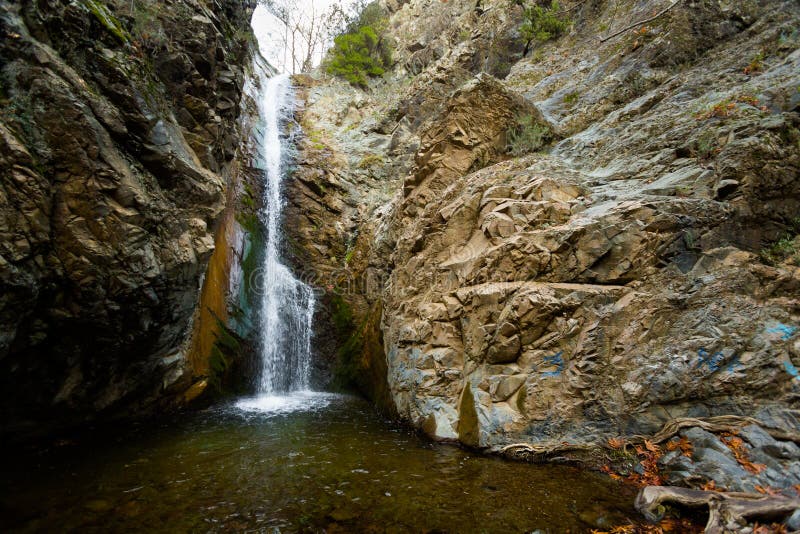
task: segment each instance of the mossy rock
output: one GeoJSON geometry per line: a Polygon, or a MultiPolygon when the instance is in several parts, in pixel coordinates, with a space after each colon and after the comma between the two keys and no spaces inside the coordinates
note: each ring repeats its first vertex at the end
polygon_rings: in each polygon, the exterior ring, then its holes
{"type": "Polygon", "coordinates": [[[123,28],[121,24],[112,14],[105,4],[97,0],[82,0],[82,5],[86,7],[102,25],[107,30],[112,34],[123,44],[129,43],[131,39],[127,31],[123,28]]]}

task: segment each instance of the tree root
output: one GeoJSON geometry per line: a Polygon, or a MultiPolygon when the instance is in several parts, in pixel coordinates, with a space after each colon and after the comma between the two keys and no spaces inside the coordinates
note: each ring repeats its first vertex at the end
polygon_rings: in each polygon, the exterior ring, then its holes
{"type": "Polygon", "coordinates": [[[579,451],[588,451],[595,450],[599,447],[594,444],[570,444],[566,443],[556,444],[542,444],[514,443],[502,447],[499,452],[504,455],[515,456],[539,455],[548,458],[556,454],[579,451]]]}
{"type": "MultiPolygon", "coordinates": [[[[775,439],[800,443],[800,434],[794,432],[777,429],[768,428],[761,422],[751,417],[730,415],[705,418],[678,418],[666,423],[661,430],[648,439],[654,443],[660,443],[669,439],[684,428],[693,427],[698,427],[710,432],[733,432],[744,426],[756,425],[764,429],[769,435],[775,439]]],[[[643,441],[647,437],[634,435],[634,439],[643,441]]]]}
{"type": "MultiPolygon", "coordinates": [[[[775,439],[794,442],[800,444],[800,434],[785,430],[769,428],[759,421],[751,417],[731,415],[703,418],[677,418],[668,422],[655,434],[651,436],[634,435],[627,439],[626,444],[642,443],[646,440],[656,444],[666,441],[685,428],[698,427],[710,432],[733,432],[745,426],[757,425],[764,429],[769,435],[775,439]]],[[[498,450],[501,454],[517,457],[524,457],[532,455],[547,458],[553,455],[568,452],[595,450],[599,448],[613,448],[607,443],[572,444],[562,442],[560,443],[541,443],[537,444],[523,443],[516,443],[507,445],[498,450]]]]}
{"type": "Polygon", "coordinates": [[[722,534],[750,519],[782,519],[800,507],[800,499],[794,499],[781,496],[770,496],[736,492],[726,493],[715,491],[694,490],[686,488],[659,486],[648,486],[639,491],[635,501],[635,506],[649,521],[656,522],[663,517],[664,510],[663,503],[675,503],[688,507],[709,506],[709,517],[705,530],[705,534],[722,534]]]}

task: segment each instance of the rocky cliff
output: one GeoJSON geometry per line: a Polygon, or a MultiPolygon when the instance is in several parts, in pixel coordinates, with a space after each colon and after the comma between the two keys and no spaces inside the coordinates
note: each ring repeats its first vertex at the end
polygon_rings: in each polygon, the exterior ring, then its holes
{"type": "MultiPolygon", "coordinates": [[[[324,75],[303,80],[305,138],[291,197],[297,256],[331,292],[331,317],[345,307],[353,314],[353,337],[339,336],[338,359],[356,383],[388,402],[401,417],[432,436],[495,451],[521,441],[533,452],[595,446],[637,435],[652,435],[669,422],[729,415],[755,417],[765,428],[797,431],[800,300],[800,179],[800,7],[796,2],[656,1],[637,2],[594,0],[563,3],[558,15],[569,27],[558,39],[527,43],[519,35],[523,9],[508,1],[446,1],[385,2],[395,61],[393,71],[363,92],[324,75]],[[379,354],[363,340],[367,331],[384,345],[379,354]]],[[[800,479],[797,449],[792,454],[772,456],[762,484],[783,487],[800,479]]],[[[741,487],[747,475],[730,455],[729,487],[741,487]]],[[[334,358],[336,341],[320,348],[334,358]]],[[[675,480],[692,470],[683,464],[675,480]]],[[[322,338],[338,339],[333,327],[322,338]]]]}
{"type": "Polygon", "coordinates": [[[0,383],[3,426],[8,431],[42,420],[72,423],[101,414],[138,414],[172,402],[191,385],[197,367],[208,364],[187,357],[189,332],[198,303],[200,284],[214,246],[214,231],[225,206],[242,132],[239,109],[246,70],[251,63],[248,3],[235,1],[55,0],[0,3],[0,169],[0,383]]]}

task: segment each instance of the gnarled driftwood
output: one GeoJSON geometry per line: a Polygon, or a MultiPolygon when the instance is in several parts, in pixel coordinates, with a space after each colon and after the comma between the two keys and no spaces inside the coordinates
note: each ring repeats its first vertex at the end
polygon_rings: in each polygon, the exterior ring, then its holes
{"type": "Polygon", "coordinates": [[[660,520],[663,515],[663,503],[673,503],[688,507],[709,506],[709,518],[705,530],[705,534],[721,534],[750,519],[764,519],[781,520],[800,507],[800,500],[781,496],[771,496],[752,493],[707,491],[676,487],[658,486],[648,486],[639,491],[634,506],[649,520],[654,522],[660,520]]]}

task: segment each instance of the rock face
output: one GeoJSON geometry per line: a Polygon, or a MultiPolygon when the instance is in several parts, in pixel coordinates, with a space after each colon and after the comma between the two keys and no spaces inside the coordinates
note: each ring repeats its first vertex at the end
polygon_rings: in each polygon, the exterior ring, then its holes
{"type": "MultiPolygon", "coordinates": [[[[440,6],[419,0],[388,6],[397,63],[390,79],[375,82],[367,95],[325,80],[310,89],[304,116],[330,118],[316,123],[315,137],[327,158],[315,158],[306,146],[298,172],[312,184],[331,174],[348,187],[304,191],[318,206],[320,235],[298,233],[298,244],[312,266],[325,275],[335,270],[329,254],[313,252],[351,242],[357,261],[339,264],[350,280],[379,279],[377,288],[341,292],[364,321],[374,303],[381,303],[387,386],[398,415],[433,436],[495,451],[512,442],[602,444],[610,437],[652,434],[670,419],[731,414],[753,416],[771,428],[797,429],[800,301],[800,271],[792,239],[800,232],[800,92],[799,5],[789,2],[682,2],[654,22],[603,41],[601,37],[662,10],[663,2],[578,2],[570,12],[572,31],[558,40],[535,44],[525,58],[517,34],[520,14],[505,2],[449,2],[440,6]],[[548,132],[557,142],[521,157],[512,135],[517,123],[548,132]],[[377,163],[379,180],[366,181],[360,164],[368,154],[377,163]]],[[[334,288],[343,277],[325,280],[334,288]]]]}
{"type": "Polygon", "coordinates": [[[147,409],[191,385],[191,372],[183,352],[197,302],[200,281],[215,244],[212,232],[225,203],[226,174],[239,142],[238,116],[244,73],[242,66],[249,64],[247,34],[249,10],[242,2],[181,1],[169,3],[86,0],[57,2],[0,2],[0,170],[0,358],[4,429],[39,419],[74,421],[98,413],[135,412],[147,409]]]}

